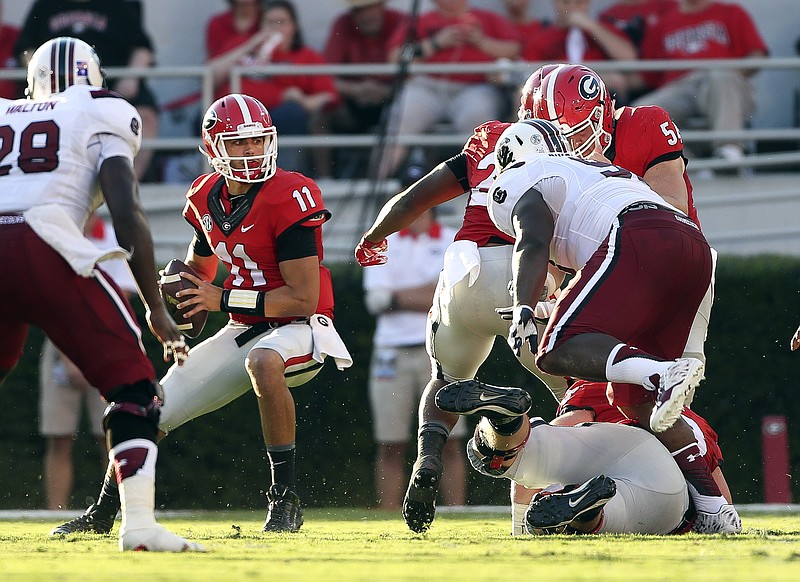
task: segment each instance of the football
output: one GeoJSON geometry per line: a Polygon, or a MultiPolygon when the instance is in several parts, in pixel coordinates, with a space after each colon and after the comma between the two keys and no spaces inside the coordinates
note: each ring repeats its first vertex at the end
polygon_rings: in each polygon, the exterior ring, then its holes
{"type": "Polygon", "coordinates": [[[176,323],[179,330],[185,335],[191,338],[197,337],[201,332],[207,320],[208,311],[204,310],[187,319],[183,315],[188,309],[178,309],[177,305],[183,300],[175,296],[177,292],[186,289],[198,287],[193,283],[179,275],[182,271],[199,277],[196,271],[179,259],[172,259],[160,273],[161,277],[159,284],[160,291],[168,311],[176,323]]]}

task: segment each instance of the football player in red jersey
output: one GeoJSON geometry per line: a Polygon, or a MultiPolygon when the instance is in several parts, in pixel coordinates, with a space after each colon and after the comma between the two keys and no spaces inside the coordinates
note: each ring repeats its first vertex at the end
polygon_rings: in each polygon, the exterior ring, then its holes
{"type": "MultiPolygon", "coordinates": [[[[505,337],[508,325],[494,310],[508,305],[510,301],[507,285],[511,278],[511,257],[514,242],[494,226],[486,210],[488,189],[495,177],[494,144],[509,122],[489,121],[476,128],[459,154],[441,164],[384,205],[374,223],[365,233],[355,251],[357,261],[364,267],[385,262],[386,236],[406,227],[425,210],[467,193],[466,206],[462,225],[447,253],[428,323],[428,349],[433,361],[432,376],[421,397],[419,417],[418,454],[403,504],[403,515],[410,529],[421,533],[429,528],[435,516],[435,504],[443,471],[441,458],[444,445],[459,416],[437,409],[434,400],[437,390],[450,381],[473,378],[491,351],[496,336],[505,337]]],[[[532,355],[523,353],[520,362],[546,384],[558,401],[566,389],[566,379],[545,374],[536,368],[532,355]]],[[[561,282],[554,279],[548,286],[547,295],[553,292],[561,282]]]]}
{"type": "MultiPolygon", "coordinates": [[[[252,388],[256,393],[272,479],[267,495],[269,506],[264,531],[297,531],[303,522],[300,500],[295,491],[295,406],[289,389],[311,380],[321,369],[326,353],[342,368],[353,363],[332,323],[333,293],[329,270],[321,264],[323,257],[321,227],[330,217],[316,183],[305,176],[277,168],[277,133],[267,110],[259,101],[247,95],[230,94],[211,104],[203,119],[202,149],[215,171],[198,177],[189,189],[183,215],[195,231],[185,262],[201,276],[182,275],[199,287],[180,291],[180,308],[188,307],[187,317],[202,310],[229,312],[230,320],[221,331],[193,348],[184,367],[173,366],[161,381],[168,404],[163,408],[159,429],[165,434],[194,418],[220,408],[252,388]],[[221,288],[212,284],[220,261],[230,273],[221,288]]],[[[99,501],[83,515],[94,521],[98,510],[117,512],[107,476],[99,501]]],[[[76,527],[71,531],[87,531],[76,527]]]]}

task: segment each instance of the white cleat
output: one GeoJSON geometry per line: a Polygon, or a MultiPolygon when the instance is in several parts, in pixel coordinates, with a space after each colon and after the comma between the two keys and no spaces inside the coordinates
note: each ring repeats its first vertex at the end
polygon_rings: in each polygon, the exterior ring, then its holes
{"type": "Polygon", "coordinates": [[[695,389],[704,377],[704,362],[694,358],[679,358],[661,375],[657,392],[656,401],[650,419],[650,426],[653,432],[660,433],[670,428],[680,416],[684,407],[690,403],[694,395],[695,389]]]}
{"type": "Polygon", "coordinates": [[[133,530],[128,530],[120,533],[119,543],[120,551],[143,551],[166,552],[206,552],[205,548],[201,545],[187,540],[171,532],[159,524],[151,527],[133,530]]]}
{"type": "Polygon", "coordinates": [[[698,512],[692,530],[698,533],[709,534],[737,534],[742,532],[742,522],[734,506],[730,504],[724,504],[717,513],[698,512]]]}

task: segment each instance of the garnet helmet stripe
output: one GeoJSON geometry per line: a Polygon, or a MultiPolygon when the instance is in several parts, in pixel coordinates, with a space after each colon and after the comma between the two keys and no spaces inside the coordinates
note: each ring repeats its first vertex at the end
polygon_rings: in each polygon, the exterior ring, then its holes
{"type": "Polygon", "coordinates": [[[525,120],[537,129],[544,137],[550,152],[557,153],[570,153],[566,143],[566,139],[559,131],[553,123],[537,119],[525,120]]]}
{"type": "Polygon", "coordinates": [[[65,88],[70,87],[75,84],[76,79],[75,78],[76,69],[75,68],[75,42],[69,39],[67,42],[68,52],[66,62],[67,68],[66,72],[67,78],[67,84],[65,88]]]}
{"type": "Polygon", "coordinates": [[[57,43],[52,43],[50,49],[51,47],[50,62],[50,90],[51,94],[58,93],[56,73],[57,69],[57,61],[58,47],[57,43]]]}

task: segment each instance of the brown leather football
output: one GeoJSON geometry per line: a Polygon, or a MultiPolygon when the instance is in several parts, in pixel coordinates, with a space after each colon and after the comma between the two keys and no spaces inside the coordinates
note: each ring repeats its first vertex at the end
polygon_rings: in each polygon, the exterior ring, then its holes
{"type": "Polygon", "coordinates": [[[197,287],[194,283],[180,276],[180,272],[186,272],[199,277],[195,270],[179,259],[172,259],[161,272],[161,278],[159,282],[160,290],[168,311],[173,318],[179,330],[185,335],[191,338],[197,337],[201,332],[208,318],[208,311],[204,310],[187,319],[183,315],[189,309],[178,309],[177,305],[187,297],[180,298],[176,297],[177,292],[185,289],[197,287]]]}

